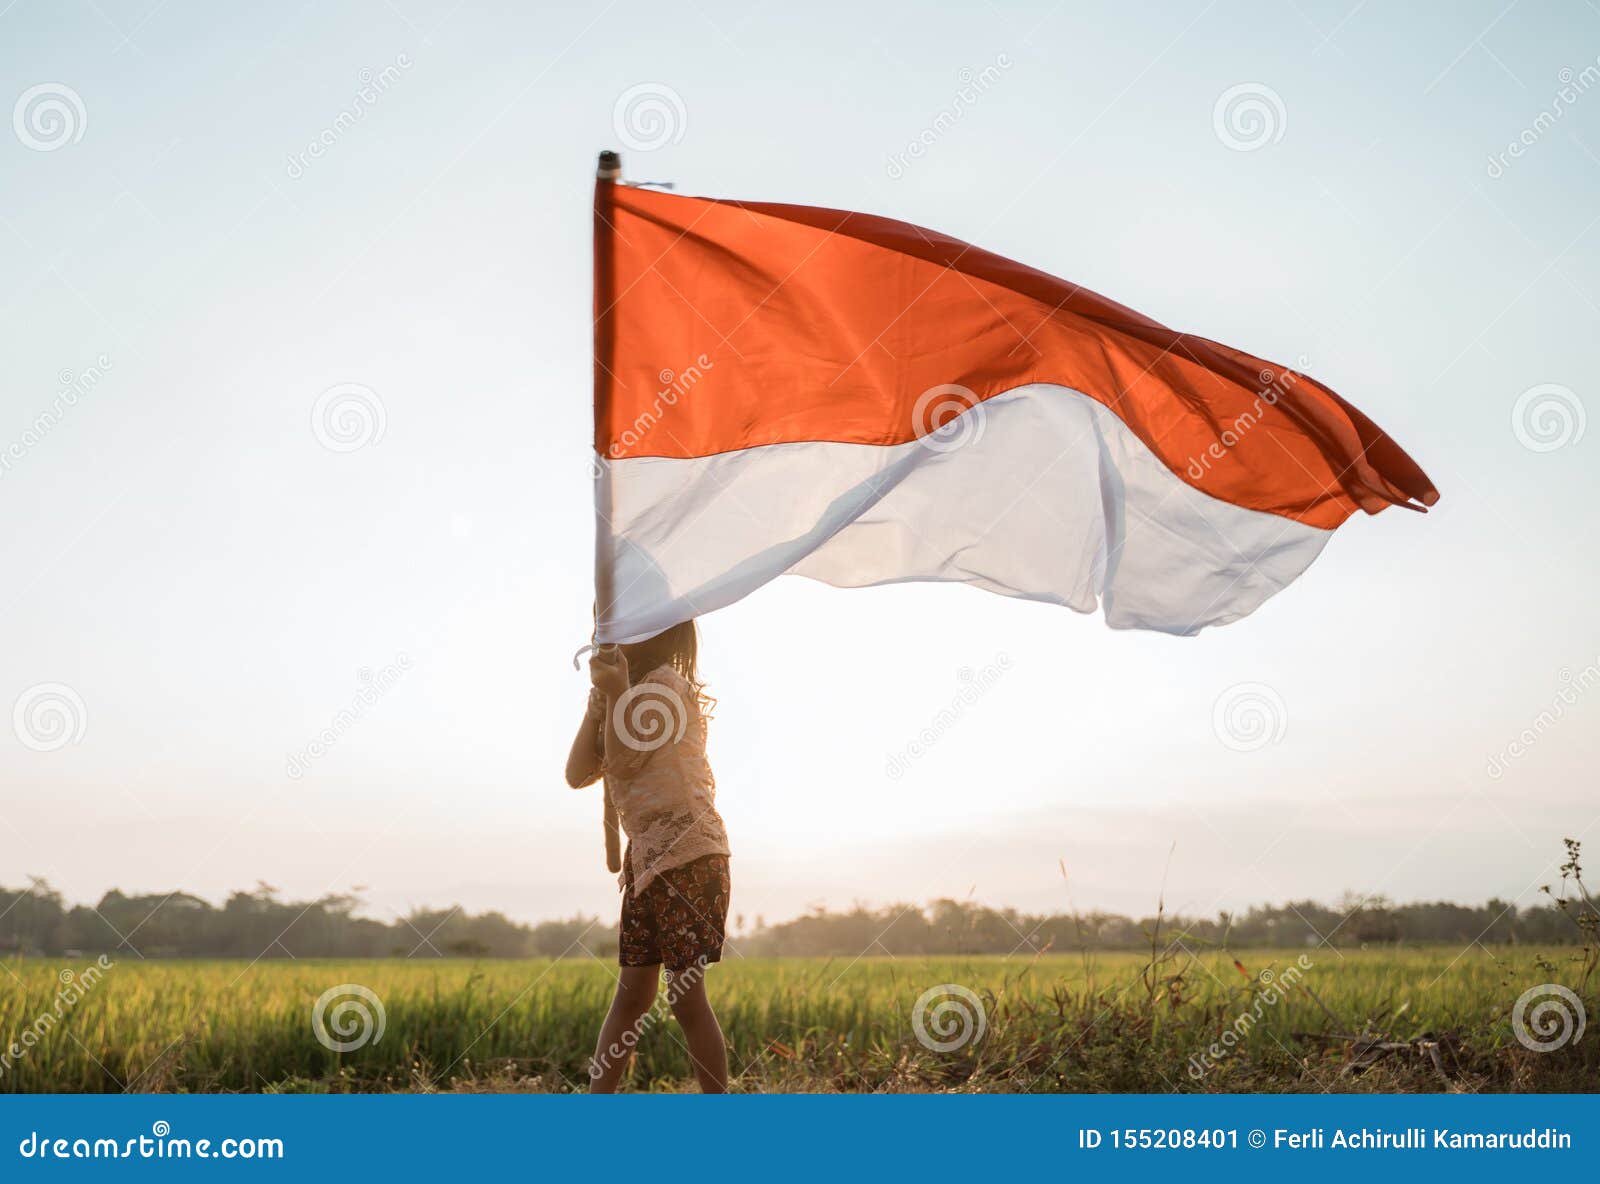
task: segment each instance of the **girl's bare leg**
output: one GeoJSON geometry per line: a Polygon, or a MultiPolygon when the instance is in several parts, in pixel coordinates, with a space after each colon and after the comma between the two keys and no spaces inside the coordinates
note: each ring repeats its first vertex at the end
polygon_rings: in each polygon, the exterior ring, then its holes
{"type": "Polygon", "coordinates": [[[622,966],[616,992],[598,1038],[595,1052],[589,1067],[591,1093],[613,1093],[640,1034],[639,1022],[649,1010],[655,1000],[660,973],[660,966],[633,967],[622,966]]]}
{"type": "Polygon", "coordinates": [[[706,994],[704,967],[697,967],[676,973],[668,971],[669,993],[672,1010],[683,1031],[699,1085],[703,1093],[726,1093],[728,1077],[727,1052],[722,1031],[706,994]]]}

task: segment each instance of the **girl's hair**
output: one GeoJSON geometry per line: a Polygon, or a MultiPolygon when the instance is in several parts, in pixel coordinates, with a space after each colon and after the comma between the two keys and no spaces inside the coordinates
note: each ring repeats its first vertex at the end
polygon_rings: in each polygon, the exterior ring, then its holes
{"type": "Polygon", "coordinates": [[[669,666],[687,682],[703,708],[708,708],[714,701],[705,695],[697,670],[698,633],[695,621],[690,619],[647,639],[621,647],[628,662],[630,684],[636,684],[652,671],[664,665],[669,666]]]}

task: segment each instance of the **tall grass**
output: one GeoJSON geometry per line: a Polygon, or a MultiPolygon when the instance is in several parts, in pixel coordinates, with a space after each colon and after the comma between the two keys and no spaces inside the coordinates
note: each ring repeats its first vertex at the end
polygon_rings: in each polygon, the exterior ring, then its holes
{"type": "MultiPolygon", "coordinates": [[[[1251,952],[1246,966],[1227,954],[1169,948],[1138,955],[829,960],[731,960],[711,970],[710,989],[731,1046],[736,1088],[802,1090],[1046,1090],[1595,1089],[1600,1083],[1600,1041],[1592,1036],[1549,1053],[1533,1053],[1515,1040],[1508,1017],[1517,997],[1530,986],[1563,979],[1571,954],[1449,949],[1251,952]],[[983,1011],[984,1035],[941,1052],[919,1039],[912,1020],[919,996],[946,983],[976,992],[983,1011]],[[1359,1041],[1380,1038],[1394,1047],[1362,1066],[1359,1041]]],[[[10,989],[0,996],[0,1038],[13,1045],[0,1063],[0,1090],[187,1091],[466,1089],[565,1090],[584,1086],[587,1057],[614,984],[614,968],[600,962],[322,961],[270,962],[142,961],[129,956],[63,1006],[61,972],[87,967],[16,958],[4,964],[10,989]],[[327,989],[351,982],[376,993],[386,1018],[382,1038],[344,1053],[329,1048],[312,1033],[312,1007],[327,989]]],[[[674,1022],[663,1012],[646,1023],[628,1083],[634,1089],[687,1089],[690,1066],[674,1022]]],[[[942,1030],[937,998],[923,1015],[935,1041],[960,1032],[942,1030]]]]}

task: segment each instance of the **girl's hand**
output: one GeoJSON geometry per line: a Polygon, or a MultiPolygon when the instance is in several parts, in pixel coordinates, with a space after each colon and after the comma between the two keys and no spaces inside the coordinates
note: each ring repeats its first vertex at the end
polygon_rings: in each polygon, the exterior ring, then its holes
{"type": "Polygon", "coordinates": [[[596,650],[590,660],[590,672],[594,687],[608,698],[614,701],[619,698],[627,691],[629,684],[629,672],[627,660],[618,646],[605,646],[596,650]]]}

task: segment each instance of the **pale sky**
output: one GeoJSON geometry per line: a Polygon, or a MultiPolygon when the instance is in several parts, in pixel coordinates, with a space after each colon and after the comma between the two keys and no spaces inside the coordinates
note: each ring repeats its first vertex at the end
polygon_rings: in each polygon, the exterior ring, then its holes
{"type": "Polygon", "coordinates": [[[1102,4],[374,4],[270,6],[17,0],[0,13],[0,272],[0,564],[0,885],[43,874],[72,900],[180,888],[214,899],[263,879],[298,898],[361,887],[373,916],[452,902],[527,919],[617,909],[603,861],[597,793],[566,790],[561,766],[587,685],[568,660],[589,632],[590,204],[595,151],[621,147],[628,175],[695,193],[861,210],[918,222],[1070,279],[1175,326],[1302,367],[1365,410],[1423,464],[1443,495],[1435,512],[1352,519],[1301,580],[1246,621],[1190,639],[1109,631],[1098,618],[943,585],[843,591],[789,577],[704,620],[703,673],[719,702],[710,745],[733,847],[734,912],[779,919],[810,906],[963,897],[1030,908],[1152,909],[1167,863],[1167,907],[1195,911],[1360,890],[1407,898],[1531,897],[1553,875],[1562,835],[1600,836],[1600,629],[1594,612],[1600,427],[1579,431],[1600,395],[1600,12],[1580,3],[1330,3],[1102,4]],[[1282,725],[1274,743],[1240,752],[1213,728],[1218,698],[1257,683],[1282,725]],[[320,397],[345,383],[382,412],[349,449],[313,424],[320,397]],[[1007,660],[1000,678],[897,777],[887,768],[980,669],[1007,660]],[[645,84],[670,123],[659,148],[617,123],[618,102],[645,84]],[[382,687],[352,726],[293,778],[286,768],[365,688],[382,687]],[[1003,61],[989,86],[945,121],[964,82],[1003,61]],[[31,708],[65,703],[67,735],[45,734],[31,708]],[[1228,92],[1239,86],[1266,123],[1230,122],[1228,92]],[[891,163],[939,121],[921,158],[891,163]]]}

